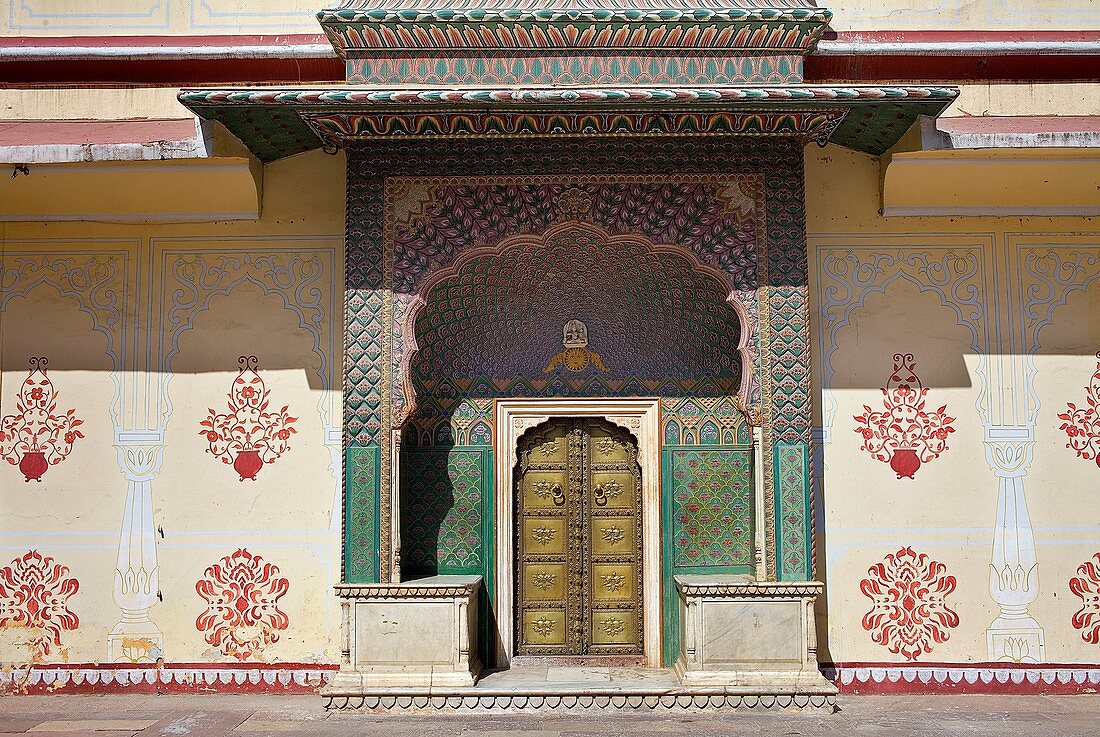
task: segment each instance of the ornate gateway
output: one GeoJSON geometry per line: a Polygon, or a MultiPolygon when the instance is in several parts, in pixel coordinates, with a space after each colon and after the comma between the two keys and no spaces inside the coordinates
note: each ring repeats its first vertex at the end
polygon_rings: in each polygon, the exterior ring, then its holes
{"type": "Polygon", "coordinates": [[[637,445],[628,433],[601,419],[564,418],[549,421],[521,438],[516,483],[517,525],[516,626],[518,655],[643,655],[642,598],[642,497],[637,445]]]}

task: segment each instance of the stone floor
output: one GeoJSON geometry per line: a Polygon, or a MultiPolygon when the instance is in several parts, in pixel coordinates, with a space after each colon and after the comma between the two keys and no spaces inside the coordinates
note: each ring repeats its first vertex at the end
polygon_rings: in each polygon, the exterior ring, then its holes
{"type": "Polygon", "coordinates": [[[660,713],[627,715],[577,716],[562,715],[536,716],[514,715],[488,717],[460,716],[422,717],[323,712],[318,697],[209,695],[165,696],[128,695],[124,696],[34,696],[0,697],[0,734],[24,733],[34,737],[56,737],[154,735],[158,737],[281,737],[361,734],[391,737],[501,737],[509,734],[536,737],[627,737],[704,737],[718,735],[763,737],[797,735],[875,736],[884,735],[1003,737],[1095,737],[1100,734],[1100,696],[1036,697],[963,696],[879,697],[839,697],[837,712],[778,713],[754,711],[697,715],[660,713]]]}

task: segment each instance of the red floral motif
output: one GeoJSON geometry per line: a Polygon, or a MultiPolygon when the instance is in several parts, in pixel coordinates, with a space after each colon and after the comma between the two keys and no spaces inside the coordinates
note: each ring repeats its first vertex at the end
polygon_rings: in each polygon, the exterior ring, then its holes
{"type": "Polygon", "coordinates": [[[290,448],[289,439],[297,431],[292,425],[298,419],[288,415],[288,407],[284,406],[277,412],[269,411],[269,391],[256,370],[258,361],[257,356],[241,356],[238,361],[242,368],[234,380],[229,393],[228,412],[221,415],[211,408],[208,417],[199,425],[203,428],[199,432],[209,444],[208,451],[227,464],[232,464],[242,482],[246,479],[254,480],[264,464],[271,464],[290,448]]]}
{"type": "Polygon", "coordinates": [[[1097,353],[1098,364],[1089,384],[1085,389],[1087,406],[1078,408],[1074,403],[1067,403],[1067,412],[1057,415],[1064,422],[1060,427],[1067,435],[1069,439],[1067,447],[1073,449],[1081,459],[1094,460],[1100,468],[1100,353],[1097,353]]]}
{"type": "Polygon", "coordinates": [[[926,397],[929,390],[923,386],[915,371],[914,354],[894,354],[894,370],[882,392],[884,396],[884,411],[876,411],[864,404],[865,413],[854,418],[861,425],[854,429],[864,440],[862,448],[871,454],[873,458],[889,464],[899,478],[912,478],[922,464],[937,459],[947,448],[947,436],[955,431],[952,425],[956,418],[947,416],[945,405],[932,412],[926,409],[926,397]]]}
{"type": "Polygon", "coordinates": [[[206,633],[205,641],[220,650],[226,655],[243,661],[251,657],[260,657],[265,646],[279,641],[279,632],[288,628],[289,618],[278,606],[278,600],[288,592],[289,580],[279,576],[279,568],[244,549],[239,549],[206,569],[204,577],[196,583],[196,591],[207,603],[207,608],[195,619],[198,630],[206,633]]]}
{"type": "Polygon", "coordinates": [[[12,465],[17,465],[27,481],[39,481],[49,466],[58,464],[70,454],[76,439],[85,437],[78,428],[84,421],[76,418],[74,408],[59,414],[56,407],[57,392],[47,374],[46,367],[48,362],[45,357],[34,357],[29,360],[31,368],[17,395],[16,413],[0,418],[0,457],[12,465]]]}
{"type": "Polygon", "coordinates": [[[959,626],[959,617],[946,603],[945,598],[956,589],[956,579],[946,574],[946,565],[930,559],[925,553],[918,554],[910,547],[903,547],[868,570],[868,577],[861,581],[860,590],[873,601],[871,610],[863,616],[862,625],[870,634],[873,641],[888,648],[891,653],[900,654],[908,660],[914,660],[923,654],[932,652],[932,643],[945,643],[949,638],[949,629],[959,626]]]}
{"type": "Polygon", "coordinates": [[[21,557],[14,559],[10,565],[0,569],[0,627],[22,627],[33,631],[32,646],[37,656],[49,655],[52,646],[61,646],[61,631],[74,630],[79,626],[78,616],[68,609],[68,600],[79,590],[79,581],[69,576],[69,567],[54,563],[53,557],[44,557],[35,550],[30,550],[21,557]]]}
{"type": "Polygon", "coordinates": [[[1082,564],[1077,570],[1078,576],[1070,579],[1069,584],[1070,590],[1082,600],[1082,606],[1073,616],[1071,621],[1074,627],[1079,630],[1084,641],[1091,644],[1100,644],[1100,553],[1096,553],[1093,558],[1082,564]]]}

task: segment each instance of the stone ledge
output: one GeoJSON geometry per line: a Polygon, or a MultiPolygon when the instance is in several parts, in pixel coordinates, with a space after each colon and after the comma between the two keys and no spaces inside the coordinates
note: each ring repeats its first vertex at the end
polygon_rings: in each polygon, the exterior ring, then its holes
{"type": "Polygon", "coordinates": [[[834,695],[740,694],[698,694],[541,695],[537,696],[515,695],[423,695],[335,697],[324,697],[324,707],[329,710],[363,710],[388,713],[477,713],[556,712],[560,713],[666,711],[692,713],[717,710],[752,709],[835,709],[836,700],[834,695]]]}

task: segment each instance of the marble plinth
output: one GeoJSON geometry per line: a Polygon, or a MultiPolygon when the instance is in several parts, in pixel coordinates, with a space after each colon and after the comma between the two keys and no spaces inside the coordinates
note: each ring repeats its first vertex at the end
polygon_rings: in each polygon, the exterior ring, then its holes
{"type": "Polygon", "coordinates": [[[831,695],[837,692],[836,686],[821,675],[817,664],[814,604],[824,585],[817,582],[758,582],[747,576],[682,575],[675,577],[680,609],[681,651],[674,668],[684,686],[723,686],[727,692],[768,694],[831,695]]]}
{"type": "Polygon", "coordinates": [[[473,687],[482,668],[477,656],[477,596],[482,583],[481,576],[435,576],[406,582],[389,584],[342,584],[335,587],[342,609],[342,648],[341,669],[321,693],[326,699],[387,693],[394,689],[429,689],[439,687],[473,687]]]}

